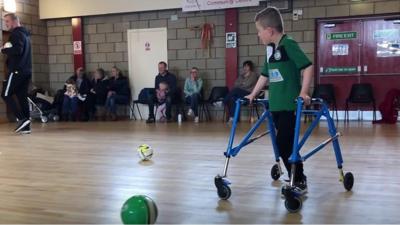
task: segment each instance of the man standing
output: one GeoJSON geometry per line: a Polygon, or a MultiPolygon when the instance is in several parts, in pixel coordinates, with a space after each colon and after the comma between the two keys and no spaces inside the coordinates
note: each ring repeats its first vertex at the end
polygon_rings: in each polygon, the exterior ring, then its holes
{"type": "Polygon", "coordinates": [[[29,104],[27,99],[28,95],[28,89],[32,74],[32,64],[31,51],[30,34],[27,29],[21,26],[20,21],[17,15],[12,13],[4,15],[5,26],[11,33],[9,40],[1,49],[2,54],[8,55],[6,63],[8,71],[8,76],[4,84],[2,92],[2,97],[8,106],[15,115],[18,120],[17,126],[15,130],[16,133],[28,134],[31,132],[30,125],[29,104]],[[13,97],[15,94],[17,103],[13,97]]]}
{"type": "MultiPolygon", "coordinates": [[[[159,73],[156,77],[155,80],[155,90],[159,89],[159,84],[163,82],[167,83],[169,88],[166,99],[166,113],[167,121],[171,121],[171,109],[172,103],[177,101],[177,81],[175,75],[171,73],[167,70],[167,63],[162,61],[158,63],[158,67],[159,73]]],[[[157,101],[156,97],[155,92],[153,93],[149,93],[148,97],[149,115],[148,120],[145,122],[150,123],[154,123],[155,121],[154,109],[154,105],[157,101]]]]}

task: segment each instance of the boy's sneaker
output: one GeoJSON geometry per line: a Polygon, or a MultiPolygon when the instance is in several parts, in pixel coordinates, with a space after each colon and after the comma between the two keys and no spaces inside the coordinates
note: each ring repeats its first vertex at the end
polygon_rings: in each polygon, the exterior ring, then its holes
{"type": "Polygon", "coordinates": [[[194,119],[194,123],[199,123],[199,117],[197,115],[194,119]]]}
{"type": "MultiPolygon", "coordinates": [[[[303,195],[307,193],[308,191],[307,181],[305,177],[303,180],[304,181],[296,182],[294,183],[294,187],[293,191],[297,193],[302,196],[303,195]]],[[[285,198],[284,193],[284,189],[289,188],[290,188],[290,180],[284,180],[285,182],[282,187],[281,190],[281,197],[284,198],[285,198]]]]}
{"type": "Polygon", "coordinates": [[[18,132],[20,134],[30,134],[31,133],[31,129],[29,124],[28,126],[25,127],[18,132]]]}
{"type": "Polygon", "coordinates": [[[18,121],[16,129],[14,130],[16,134],[17,133],[19,132],[23,129],[29,125],[30,125],[31,121],[28,119],[25,119],[18,121]]]}
{"type": "Polygon", "coordinates": [[[301,195],[303,195],[307,193],[308,192],[308,188],[306,179],[303,179],[305,180],[299,182],[295,182],[295,188],[294,190],[301,195]]]}
{"type": "Polygon", "coordinates": [[[189,109],[187,114],[189,117],[193,116],[194,113],[192,109],[189,109]]]}

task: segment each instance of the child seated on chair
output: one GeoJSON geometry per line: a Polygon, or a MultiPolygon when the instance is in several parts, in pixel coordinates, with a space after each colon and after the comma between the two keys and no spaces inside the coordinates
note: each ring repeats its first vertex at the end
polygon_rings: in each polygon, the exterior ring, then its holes
{"type": "Polygon", "coordinates": [[[159,89],[156,90],[156,94],[158,103],[158,106],[156,114],[157,116],[157,120],[161,122],[165,122],[166,120],[166,99],[169,88],[168,84],[165,82],[161,82],[159,85],[159,89]]]}
{"type": "Polygon", "coordinates": [[[63,117],[64,120],[75,120],[78,109],[78,92],[77,88],[76,83],[73,79],[68,79],[66,82],[66,90],[64,94],[63,105],[62,109],[63,117]]]}

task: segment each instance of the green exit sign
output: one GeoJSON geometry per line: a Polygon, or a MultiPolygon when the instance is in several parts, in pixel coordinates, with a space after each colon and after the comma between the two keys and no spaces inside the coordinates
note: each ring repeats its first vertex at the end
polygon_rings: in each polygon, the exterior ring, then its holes
{"type": "Polygon", "coordinates": [[[356,32],[350,31],[352,32],[340,32],[330,33],[326,34],[326,39],[329,40],[339,40],[352,39],[356,39],[357,37],[357,32],[356,32]]]}

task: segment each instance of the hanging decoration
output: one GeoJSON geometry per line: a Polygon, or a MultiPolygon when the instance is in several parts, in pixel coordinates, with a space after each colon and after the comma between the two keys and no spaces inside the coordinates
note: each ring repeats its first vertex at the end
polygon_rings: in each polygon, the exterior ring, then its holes
{"type": "Polygon", "coordinates": [[[213,35],[214,24],[208,23],[204,23],[201,30],[201,45],[203,49],[207,49],[207,54],[209,58],[211,54],[211,45],[213,40],[212,33],[213,35]]]}

